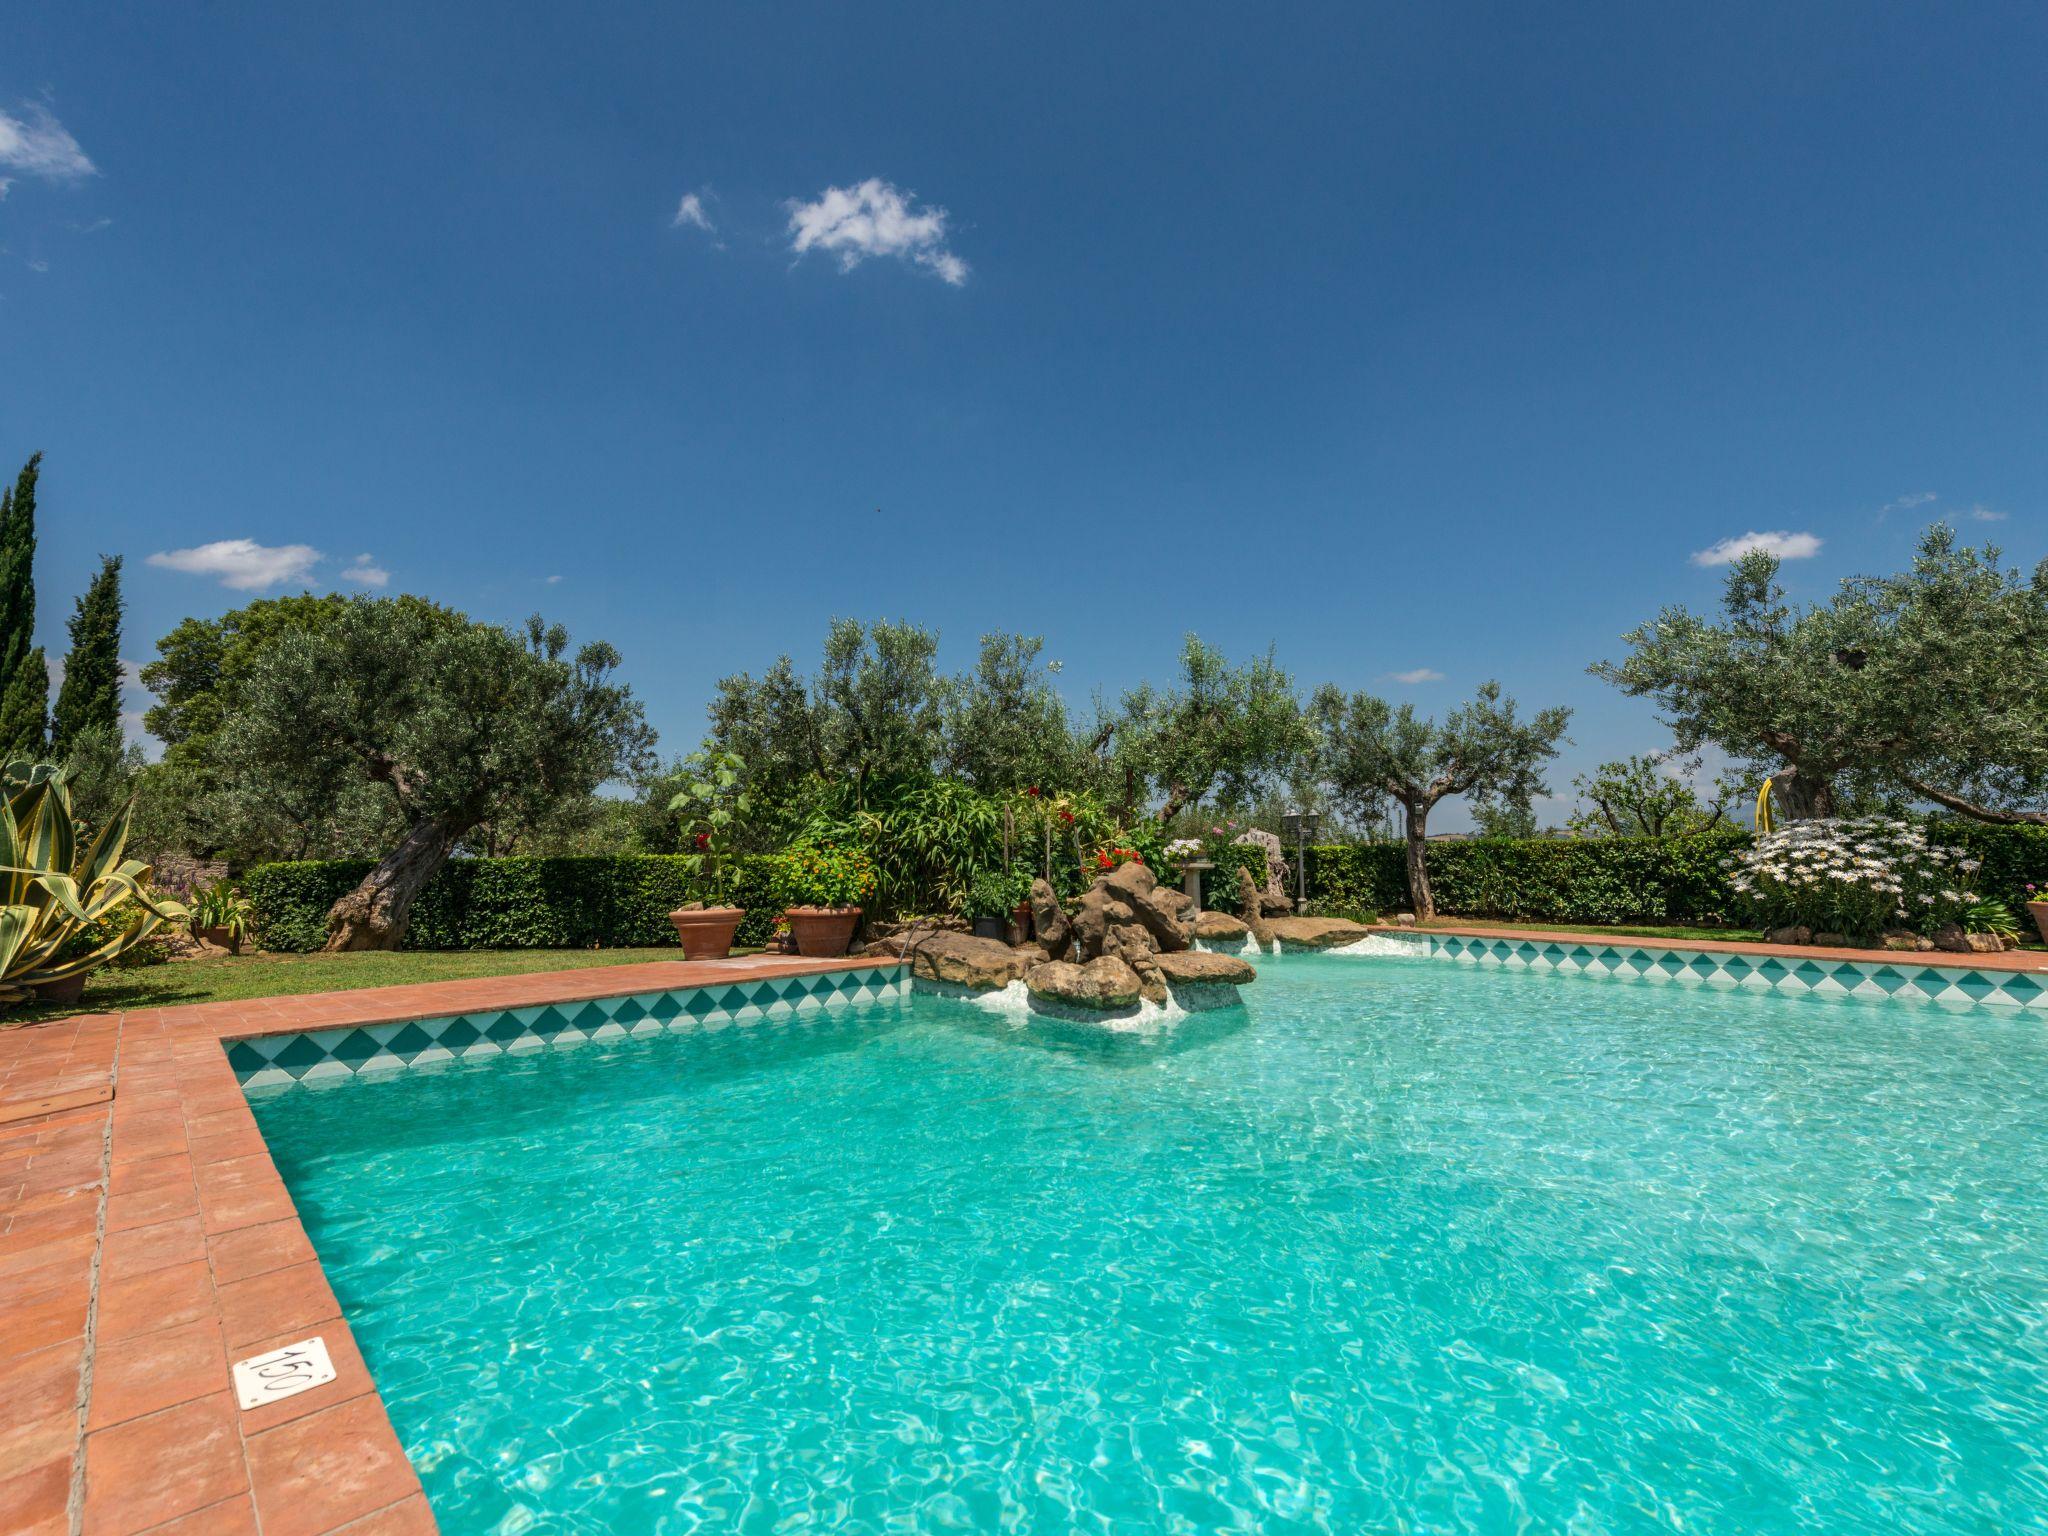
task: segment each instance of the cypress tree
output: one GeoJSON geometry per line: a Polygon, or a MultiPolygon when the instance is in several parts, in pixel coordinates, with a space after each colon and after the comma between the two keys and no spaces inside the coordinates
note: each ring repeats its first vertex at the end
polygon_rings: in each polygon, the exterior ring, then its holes
{"type": "Polygon", "coordinates": [[[35,601],[33,581],[35,493],[41,454],[31,456],[11,489],[0,492],[0,760],[43,754],[48,698],[48,676],[42,651],[34,645],[35,601]]]}
{"type": "Polygon", "coordinates": [[[120,657],[122,602],[120,586],[121,556],[103,556],[100,570],[79,600],[69,624],[70,648],[51,720],[52,755],[61,759],[84,732],[104,727],[118,743],[122,671],[120,657]]]}

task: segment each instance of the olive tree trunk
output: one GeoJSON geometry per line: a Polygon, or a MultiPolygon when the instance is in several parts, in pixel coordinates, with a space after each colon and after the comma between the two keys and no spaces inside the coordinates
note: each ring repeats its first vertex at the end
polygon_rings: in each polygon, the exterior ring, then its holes
{"type": "Polygon", "coordinates": [[[1796,764],[1771,776],[1772,793],[1787,820],[1797,821],[1833,817],[1836,810],[1832,775],[1812,771],[1796,764]]]}
{"type": "Polygon", "coordinates": [[[326,952],[398,949],[409,927],[411,908],[421,888],[443,867],[464,830],[436,818],[417,823],[356,887],[336,902],[328,914],[326,952]]]}
{"type": "Polygon", "coordinates": [[[1404,806],[1406,830],[1406,867],[1412,905],[1418,923],[1435,917],[1435,906],[1426,866],[1426,825],[1429,807],[1404,806]]]}

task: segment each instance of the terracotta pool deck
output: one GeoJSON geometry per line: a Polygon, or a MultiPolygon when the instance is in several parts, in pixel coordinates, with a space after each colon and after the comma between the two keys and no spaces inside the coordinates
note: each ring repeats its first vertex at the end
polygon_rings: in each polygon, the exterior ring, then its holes
{"type": "Polygon", "coordinates": [[[895,961],[749,957],[715,962],[665,962],[147,1010],[0,1029],[0,1534],[123,1536],[133,1533],[396,1536],[437,1527],[221,1044],[222,1040],[603,998],[720,982],[897,965],[895,961]],[[231,1385],[231,1362],[317,1334],[325,1339],[338,1379],[285,1400],[242,1412],[231,1385]]]}

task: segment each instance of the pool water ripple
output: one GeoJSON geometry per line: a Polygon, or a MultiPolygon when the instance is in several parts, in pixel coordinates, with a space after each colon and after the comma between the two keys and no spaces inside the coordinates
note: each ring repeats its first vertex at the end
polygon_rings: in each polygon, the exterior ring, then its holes
{"type": "Polygon", "coordinates": [[[2048,1038],[2038,1020],[1530,976],[1375,956],[1267,958],[1243,1008],[1120,1036],[929,997],[767,1025],[355,1079],[258,1098],[258,1116],[447,1532],[1502,1532],[2017,1531],[2048,1526],[2048,1038]]]}

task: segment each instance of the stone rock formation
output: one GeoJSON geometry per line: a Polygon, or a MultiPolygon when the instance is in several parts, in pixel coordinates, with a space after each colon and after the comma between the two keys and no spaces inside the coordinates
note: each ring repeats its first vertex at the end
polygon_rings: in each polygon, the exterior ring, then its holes
{"type": "Polygon", "coordinates": [[[943,930],[921,934],[910,940],[906,955],[917,978],[980,990],[998,989],[1025,977],[1028,968],[1044,954],[1035,946],[1014,949],[998,940],[943,930]]]}
{"type": "Polygon", "coordinates": [[[1274,940],[1273,931],[1263,912],[1260,890],[1249,870],[1241,867],[1239,872],[1241,915],[1261,949],[1269,949],[1274,940]]]}
{"type": "Polygon", "coordinates": [[[1032,967],[1024,981],[1034,998],[1096,1011],[1108,1011],[1135,1005],[1141,994],[1141,980],[1128,964],[1114,956],[1102,955],[1084,964],[1053,960],[1032,967]]]}
{"type": "Polygon", "coordinates": [[[1036,942],[1054,959],[1063,958],[1072,939],[1072,925],[1049,882],[1041,878],[1033,880],[1027,901],[1032,912],[1036,942]]]}
{"type": "Polygon", "coordinates": [[[1236,845],[1260,847],[1265,854],[1266,877],[1259,891],[1261,912],[1268,914],[1284,913],[1292,910],[1293,904],[1287,895],[1286,886],[1289,868],[1283,854],[1281,841],[1276,834],[1258,829],[1250,829],[1233,840],[1236,845]]]}
{"type": "Polygon", "coordinates": [[[1134,861],[1125,864],[1098,880],[1089,897],[1100,891],[1108,892],[1112,901],[1120,900],[1148,933],[1159,951],[1172,952],[1189,948],[1189,940],[1178,919],[1178,909],[1160,899],[1156,878],[1144,864],[1134,861]]]}
{"type": "Polygon", "coordinates": [[[1186,984],[1211,984],[1240,985],[1256,980],[1256,969],[1246,961],[1231,955],[1191,950],[1157,956],[1155,964],[1170,988],[1186,984]]]}
{"type": "Polygon", "coordinates": [[[1347,944],[1368,936],[1371,930],[1363,925],[1342,918],[1289,916],[1272,918],[1265,923],[1268,931],[1284,944],[1317,949],[1325,949],[1347,944]]]}
{"type": "Polygon", "coordinates": [[[1205,910],[1193,920],[1192,937],[1198,940],[1236,944],[1240,944],[1250,931],[1248,925],[1233,915],[1217,910],[1205,910]]]}

